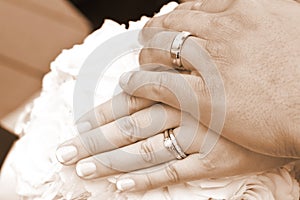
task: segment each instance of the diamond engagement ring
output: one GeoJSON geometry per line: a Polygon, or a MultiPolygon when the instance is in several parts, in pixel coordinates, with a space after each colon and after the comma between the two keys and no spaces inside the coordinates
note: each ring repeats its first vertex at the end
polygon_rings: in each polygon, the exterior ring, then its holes
{"type": "Polygon", "coordinates": [[[186,158],[187,156],[182,150],[180,146],[179,146],[175,137],[173,133],[173,129],[167,129],[169,130],[165,130],[164,135],[164,146],[179,160],[186,158]]]}

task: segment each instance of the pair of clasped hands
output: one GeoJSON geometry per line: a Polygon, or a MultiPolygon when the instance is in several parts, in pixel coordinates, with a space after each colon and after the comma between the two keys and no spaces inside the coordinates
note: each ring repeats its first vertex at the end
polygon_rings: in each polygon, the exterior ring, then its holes
{"type": "Polygon", "coordinates": [[[147,190],[177,183],[208,178],[216,178],[261,171],[281,166],[300,158],[300,3],[292,0],[221,0],[209,1],[203,0],[182,3],[173,11],[165,15],[152,18],[141,32],[141,40],[147,47],[140,52],[140,62],[142,70],[128,73],[121,76],[119,84],[123,89],[122,93],[84,115],[77,123],[79,136],[60,145],[56,153],[58,160],[65,165],[75,165],[78,176],[84,179],[94,179],[104,177],[113,177],[119,191],[134,191],[147,190]],[[174,65],[168,51],[175,36],[182,31],[186,31],[192,34],[183,44],[181,51],[182,64],[186,71],[173,70],[174,65]],[[172,129],[178,144],[188,157],[178,160],[164,145],[164,131],[168,129],[172,129]],[[208,135],[216,137],[215,144],[206,152],[201,147],[210,142],[208,135]],[[198,63],[196,67],[190,63],[198,63]]]}

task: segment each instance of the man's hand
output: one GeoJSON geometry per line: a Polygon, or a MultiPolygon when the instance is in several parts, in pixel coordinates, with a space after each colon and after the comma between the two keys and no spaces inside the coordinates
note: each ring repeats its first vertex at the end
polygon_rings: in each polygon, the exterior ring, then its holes
{"type": "Polygon", "coordinates": [[[175,34],[168,31],[153,35],[153,31],[147,32],[148,28],[160,28],[164,30],[183,31],[191,32],[195,37],[189,37],[182,48],[183,67],[191,70],[191,74],[182,75],[173,73],[135,72],[121,79],[121,85],[126,93],[161,102],[193,114],[199,112],[199,120],[207,126],[217,121],[211,121],[211,111],[221,109],[223,104],[226,104],[226,118],[223,131],[223,136],[254,151],[276,156],[300,157],[300,86],[299,82],[300,72],[300,5],[294,1],[280,0],[276,1],[266,0],[249,1],[245,0],[226,0],[219,4],[210,4],[211,1],[202,1],[188,2],[179,6],[176,10],[164,16],[153,18],[147,25],[142,33],[142,38],[152,47],[142,50],[140,64],[162,63],[169,66],[172,62],[169,52],[156,49],[169,49],[175,34]],[[218,95],[213,84],[208,87],[207,83],[212,83],[215,78],[219,79],[218,74],[222,77],[219,82],[224,84],[225,96],[226,101],[213,104],[211,98],[218,95]],[[212,65],[206,63],[214,63],[218,72],[207,76],[212,65]],[[198,67],[191,65],[189,61],[198,58],[198,67]],[[191,101],[198,101],[198,104],[190,105],[191,101]]]}

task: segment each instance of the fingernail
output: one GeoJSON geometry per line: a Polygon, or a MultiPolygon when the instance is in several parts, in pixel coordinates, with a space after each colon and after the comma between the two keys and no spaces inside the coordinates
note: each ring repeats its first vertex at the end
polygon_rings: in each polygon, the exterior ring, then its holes
{"type": "Polygon", "coordinates": [[[91,162],[86,162],[88,163],[81,163],[77,164],[76,169],[76,173],[77,171],[78,176],[83,177],[85,177],[91,175],[96,172],[96,166],[95,164],[91,162]]]}
{"type": "Polygon", "coordinates": [[[119,80],[120,84],[121,88],[122,86],[126,86],[128,83],[133,73],[134,72],[126,72],[122,74],[120,78],[120,82],[119,80]]]}
{"type": "Polygon", "coordinates": [[[134,188],[135,187],[135,183],[134,180],[130,179],[124,179],[122,180],[118,180],[116,184],[118,190],[123,191],[129,190],[134,188]]]}
{"type": "Polygon", "coordinates": [[[65,163],[72,160],[72,159],[76,157],[78,152],[76,147],[72,146],[65,146],[58,148],[56,151],[56,156],[58,161],[62,163],[65,163]]]}
{"type": "Polygon", "coordinates": [[[82,133],[88,131],[92,129],[92,127],[91,123],[87,122],[80,122],[82,123],[78,123],[76,126],[79,133],[82,133]]]}

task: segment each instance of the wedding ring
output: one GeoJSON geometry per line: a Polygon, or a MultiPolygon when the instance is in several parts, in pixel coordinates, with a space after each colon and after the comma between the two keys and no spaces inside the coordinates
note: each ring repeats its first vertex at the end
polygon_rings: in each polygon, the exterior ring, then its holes
{"type": "Polygon", "coordinates": [[[179,160],[186,158],[187,156],[182,150],[180,146],[179,146],[175,137],[173,133],[173,129],[167,129],[169,130],[165,130],[164,135],[164,146],[179,160]]]}
{"type": "Polygon", "coordinates": [[[176,66],[175,69],[180,70],[187,70],[183,67],[181,59],[181,50],[184,43],[186,39],[190,36],[191,36],[191,33],[183,31],[178,34],[177,35],[174,39],[171,45],[170,52],[172,60],[172,63],[176,66]]]}

